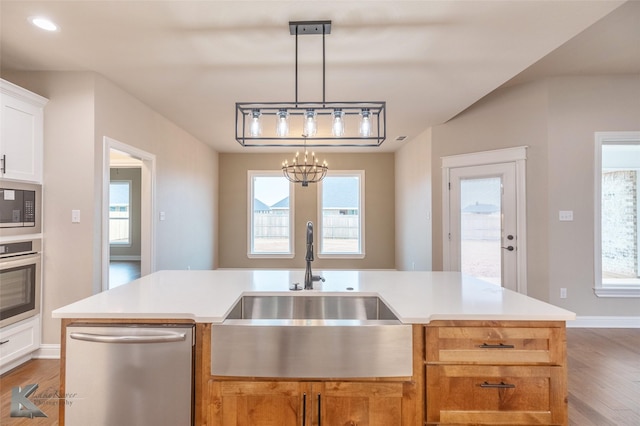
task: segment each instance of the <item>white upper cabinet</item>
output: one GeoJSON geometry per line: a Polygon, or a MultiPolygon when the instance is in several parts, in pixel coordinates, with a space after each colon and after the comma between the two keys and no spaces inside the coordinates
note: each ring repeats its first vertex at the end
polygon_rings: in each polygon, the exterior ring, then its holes
{"type": "Polygon", "coordinates": [[[44,107],[48,100],[40,96],[4,80],[0,79],[0,102],[1,106],[0,125],[0,166],[1,178],[6,179],[42,183],[43,153],[43,123],[44,107]]]}

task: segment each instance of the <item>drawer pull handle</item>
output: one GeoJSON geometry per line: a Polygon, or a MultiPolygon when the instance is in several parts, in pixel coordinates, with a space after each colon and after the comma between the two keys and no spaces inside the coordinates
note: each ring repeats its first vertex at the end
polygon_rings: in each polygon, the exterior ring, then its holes
{"type": "Polygon", "coordinates": [[[511,384],[502,382],[498,383],[490,383],[485,381],[485,382],[479,385],[482,388],[497,388],[501,389],[516,388],[515,384],[511,384]]]}
{"type": "Polygon", "coordinates": [[[1,341],[0,344],[1,345],[8,343],[10,340],[3,340],[5,341],[1,341]]]}
{"type": "Polygon", "coordinates": [[[496,344],[490,344],[484,343],[480,345],[479,344],[479,348],[486,349],[514,349],[515,347],[514,345],[510,344],[502,344],[504,343],[496,344]]]}

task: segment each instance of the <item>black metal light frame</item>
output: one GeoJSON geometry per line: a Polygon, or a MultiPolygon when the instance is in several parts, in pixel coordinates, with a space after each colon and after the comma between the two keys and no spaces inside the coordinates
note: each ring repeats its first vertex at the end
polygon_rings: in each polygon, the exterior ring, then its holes
{"type": "Polygon", "coordinates": [[[325,98],[325,35],[330,34],[331,28],[331,21],[289,21],[290,34],[296,36],[295,49],[295,102],[237,102],[235,110],[235,133],[236,139],[242,146],[297,147],[318,147],[373,147],[380,146],[386,138],[386,101],[361,101],[327,102],[325,98]],[[268,135],[253,136],[248,134],[250,121],[255,110],[259,110],[261,116],[276,118],[279,111],[286,110],[292,121],[298,118],[302,121],[306,111],[313,109],[320,119],[330,117],[335,110],[341,110],[347,119],[361,114],[363,110],[368,111],[371,122],[371,135],[367,136],[352,135],[342,136],[333,136],[329,131],[315,135],[303,135],[302,132],[296,133],[289,131],[290,135],[284,136],[276,136],[274,125],[268,135]],[[314,102],[298,102],[298,35],[321,34],[323,38],[322,45],[322,101],[314,102]]]}

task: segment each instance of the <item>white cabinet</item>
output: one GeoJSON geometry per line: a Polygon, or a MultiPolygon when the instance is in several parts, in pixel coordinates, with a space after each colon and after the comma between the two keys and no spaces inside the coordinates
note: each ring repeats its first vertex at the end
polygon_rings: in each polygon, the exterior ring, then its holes
{"type": "Polygon", "coordinates": [[[6,179],[42,183],[43,143],[43,110],[47,99],[4,80],[0,80],[0,169],[2,179],[6,179]]]}
{"type": "Polygon", "coordinates": [[[40,348],[40,315],[32,317],[0,329],[0,374],[20,364],[31,357],[31,353],[40,348]]]}

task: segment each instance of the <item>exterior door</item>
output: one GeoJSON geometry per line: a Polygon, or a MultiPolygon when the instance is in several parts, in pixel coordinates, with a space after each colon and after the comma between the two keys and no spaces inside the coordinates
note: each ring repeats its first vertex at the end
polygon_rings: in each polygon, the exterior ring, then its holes
{"type": "Polygon", "coordinates": [[[450,170],[450,214],[451,235],[452,263],[453,269],[514,290],[516,289],[516,259],[515,252],[517,248],[516,229],[515,165],[511,163],[454,168],[450,170]]]}
{"type": "Polygon", "coordinates": [[[524,184],[526,149],[521,148],[463,155],[443,158],[443,269],[461,272],[512,290],[526,293],[526,244],[525,188],[524,184]]]}

